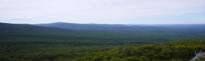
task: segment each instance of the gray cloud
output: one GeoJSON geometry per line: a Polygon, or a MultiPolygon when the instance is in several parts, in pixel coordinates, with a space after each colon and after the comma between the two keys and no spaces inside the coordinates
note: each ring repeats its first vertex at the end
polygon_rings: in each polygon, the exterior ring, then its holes
{"type": "Polygon", "coordinates": [[[194,14],[197,15],[205,16],[205,14],[201,15],[201,13],[205,13],[205,3],[204,5],[205,0],[0,0],[0,18],[3,20],[0,20],[2,22],[6,22],[27,23],[34,23],[49,22],[53,22],[62,21],[67,22],[88,23],[126,23],[124,24],[134,23],[138,24],[143,23],[145,24],[151,22],[154,24],[161,23],[167,23],[165,22],[174,23],[183,23],[189,21],[199,23],[205,22],[205,18],[199,20],[199,18],[193,17],[186,18],[187,14],[188,15],[194,14]],[[176,18],[176,16],[183,16],[183,18],[176,18]],[[160,17],[165,17],[163,16],[167,16],[166,18],[162,18],[160,17]],[[48,21],[51,20],[53,21],[48,21]]]}

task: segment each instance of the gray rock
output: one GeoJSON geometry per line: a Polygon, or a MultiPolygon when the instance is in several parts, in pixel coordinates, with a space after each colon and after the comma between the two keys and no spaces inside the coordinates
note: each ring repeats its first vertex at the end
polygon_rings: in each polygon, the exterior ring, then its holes
{"type": "Polygon", "coordinates": [[[205,52],[201,52],[201,51],[198,53],[196,53],[196,56],[189,61],[205,61],[205,52]]]}

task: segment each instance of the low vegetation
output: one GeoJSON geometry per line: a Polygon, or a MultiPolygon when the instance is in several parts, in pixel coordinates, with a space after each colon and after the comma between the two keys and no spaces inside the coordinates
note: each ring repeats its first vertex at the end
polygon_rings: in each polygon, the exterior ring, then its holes
{"type": "Polygon", "coordinates": [[[0,60],[3,61],[189,61],[193,56],[194,58],[194,53],[199,51],[203,49],[205,49],[205,41],[201,39],[202,40],[196,39],[194,39],[190,41],[180,41],[167,43],[149,44],[140,44],[118,45],[101,45],[85,46],[87,45],[81,46],[77,46],[73,47],[65,44],[57,45],[59,44],[26,44],[10,44],[12,45],[7,44],[1,45],[0,54],[0,60]]]}

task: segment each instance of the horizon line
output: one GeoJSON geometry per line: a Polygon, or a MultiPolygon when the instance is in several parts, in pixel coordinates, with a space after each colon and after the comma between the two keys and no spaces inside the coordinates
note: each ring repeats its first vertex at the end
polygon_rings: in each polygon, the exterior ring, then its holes
{"type": "Polygon", "coordinates": [[[170,24],[166,23],[162,24],[163,23],[155,24],[127,24],[117,23],[119,24],[115,23],[112,24],[110,23],[105,24],[107,23],[80,23],[68,22],[64,22],[58,21],[60,22],[54,22],[40,23],[22,23],[8,22],[0,22],[1,23],[14,24],[26,24],[30,25],[41,24],[50,24],[59,23],[72,24],[97,24],[95,25],[99,24],[100,26],[100,24],[105,25],[205,25],[205,24],[201,24],[197,23],[199,24],[193,23],[195,24],[187,23],[176,23],[178,24],[174,23],[176,24],[172,23],[168,23],[170,24]]]}
{"type": "Polygon", "coordinates": [[[164,23],[166,24],[159,23],[161,24],[114,24],[106,23],[108,24],[104,23],[80,23],[68,22],[64,22],[58,21],[60,22],[53,22],[41,23],[37,23],[33,24],[29,23],[19,23],[5,22],[0,22],[0,23],[13,24],[26,24],[30,25],[43,24],[50,24],[59,23],[72,24],[89,24],[102,25],[205,25],[205,24],[187,24],[183,23],[179,24],[170,24],[172,23],[168,24],[164,23]]]}

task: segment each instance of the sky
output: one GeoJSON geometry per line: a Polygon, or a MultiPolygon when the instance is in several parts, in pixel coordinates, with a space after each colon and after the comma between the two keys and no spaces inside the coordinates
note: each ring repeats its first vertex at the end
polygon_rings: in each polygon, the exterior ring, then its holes
{"type": "Polygon", "coordinates": [[[79,23],[87,23],[108,24],[205,24],[205,0],[0,0],[0,22],[13,23],[24,23],[28,24],[47,23],[58,22],[79,23]]]}

